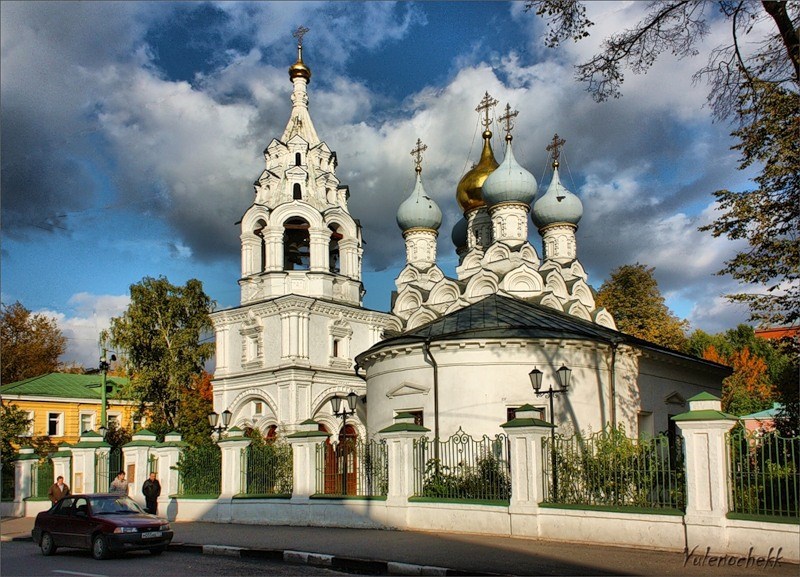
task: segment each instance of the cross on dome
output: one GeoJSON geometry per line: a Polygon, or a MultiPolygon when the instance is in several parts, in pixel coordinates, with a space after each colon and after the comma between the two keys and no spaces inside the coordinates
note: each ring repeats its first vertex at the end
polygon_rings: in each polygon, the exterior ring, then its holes
{"type": "Polygon", "coordinates": [[[480,119],[485,130],[488,130],[492,122],[489,115],[489,109],[497,105],[499,101],[493,98],[489,95],[487,91],[478,106],[475,110],[480,113],[483,113],[484,118],[480,119]]]}
{"type": "Polygon", "coordinates": [[[295,32],[292,33],[293,37],[297,38],[298,42],[298,47],[302,47],[303,37],[308,31],[309,33],[309,28],[300,25],[295,32]]]}
{"type": "Polygon", "coordinates": [[[558,160],[560,156],[561,148],[565,143],[565,139],[559,137],[557,133],[555,133],[551,143],[546,147],[546,151],[550,152],[551,150],[553,153],[553,167],[556,168],[560,165],[558,160]]]}
{"type": "Polygon", "coordinates": [[[422,153],[427,150],[428,147],[422,143],[421,139],[417,138],[416,146],[410,153],[414,159],[415,166],[415,170],[417,173],[421,173],[422,153]]]}
{"type": "Polygon", "coordinates": [[[512,139],[511,131],[512,131],[514,127],[513,120],[520,112],[516,110],[512,111],[510,106],[511,105],[507,103],[505,110],[505,114],[498,118],[498,122],[505,123],[504,129],[506,133],[506,140],[509,141],[512,139]]]}

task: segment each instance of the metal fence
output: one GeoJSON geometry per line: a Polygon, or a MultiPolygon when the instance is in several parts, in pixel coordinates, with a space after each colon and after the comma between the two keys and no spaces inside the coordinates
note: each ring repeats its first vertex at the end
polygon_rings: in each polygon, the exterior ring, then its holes
{"type": "Polygon", "coordinates": [[[50,487],[54,482],[54,468],[52,460],[49,458],[34,462],[31,469],[31,496],[35,498],[47,498],[50,487]]]}
{"type": "Polygon", "coordinates": [[[110,490],[111,482],[122,469],[123,459],[122,448],[113,448],[107,453],[96,453],[95,458],[95,492],[106,492],[110,490]]]}
{"type": "Polygon", "coordinates": [[[2,489],[0,493],[0,499],[3,501],[13,501],[15,494],[15,468],[12,462],[9,467],[6,463],[3,462],[1,476],[2,474],[2,489]]]}
{"type": "Polygon", "coordinates": [[[800,437],[789,438],[781,437],[777,431],[762,433],[757,431],[748,432],[741,427],[727,434],[730,462],[730,471],[729,484],[731,495],[731,512],[744,514],[796,518],[800,517],[800,437]]]}
{"type": "Polygon", "coordinates": [[[242,449],[241,456],[241,492],[250,495],[291,495],[293,486],[293,458],[292,447],[284,442],[277,441],[263,444],[252,444],[242,449]]]}
{"type": "Polygon", "coordinates": [[[546,501],[551,503],[627,507],[684,509],[686,490],[682,437],[669,438],[663,435],[648,439],[628,438],[623,429],[607,429],[588,436],[577,434],[570,437],[556,435],[554,445],[548,437],[543,442],[543,470],[546,501]],[[555,462],[555,476],[553,472],[553,462],[555,462]]]}
{"type": "Polygon", "coordinates": [[[424,437],[414,441],[415,496],[447,499],[509,501],[511,489],[508,438],[501,434],[492,438],[485,436],[479,439],[474,439],[460,429],[446,441],[430,440],[424,437]]]}
{"type": "Polygon", "coordinates": [[[316,458],[316,493],[321,494],[339,496],[385,496],[388,491],[388,449],[385,441],[369,440],[365,442],[359,439],[348,439],[344,441],[317,445],[316,458]]]}
{"type": "Polygon", "coordinates": [[[176,466],[179,473],[178,486],[178,494],[184,496],[197,496],[201,495],[218,496],[221,491],[221,449],[216,445],[191,447],[184,450],[176,466]]]}

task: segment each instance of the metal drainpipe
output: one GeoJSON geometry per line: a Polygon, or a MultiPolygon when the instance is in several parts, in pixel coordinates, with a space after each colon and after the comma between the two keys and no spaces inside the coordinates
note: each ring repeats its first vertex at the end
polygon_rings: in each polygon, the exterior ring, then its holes
{"type": "Polygon", "coordinates": [[[425,358],[429,361],[433,368],[434,409],[434,433],[435,437],[434,448],[434,457],[438,469],[439,455],[439,449],[438,445],[439,435],[439,411],[438,378],[438,365],[431,353],[430,348],[431,338],[424,340],[423,347],[423,351],[425,358]]]}

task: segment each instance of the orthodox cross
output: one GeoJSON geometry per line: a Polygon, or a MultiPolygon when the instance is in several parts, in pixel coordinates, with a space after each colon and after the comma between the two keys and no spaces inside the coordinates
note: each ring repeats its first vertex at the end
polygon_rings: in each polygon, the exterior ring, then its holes
{"type": "Polygon", "coordinates": [[[565,139],[559,137],[557,133],[555,133],[552,142],[546,148],[547,152],[553,151],[553,159],[554,167],[558,167],[558,161],[561,151],[561,147],[566,143],[565,139]]]}
{"type": "Polygon", "coordinates": [[[484,113],[484,117],[481,121],[483,126],[485,130],[488,130],[491,123],[489,116],[489,109],[497,105],[498,101],[490,96],[487,91],[481,101],[479,105],[475,110],[480,113],[484,113]]]}
{"type": "Polygon", "coordinates": [[[514,127],[513,120],[519,113],[517,110],[512,111],[510,106],[511,105],[507,103],[505,110],[505,114],[498,118],[498,122],[505,123],[504,129],[506,133],[506,140],[511,140],[511,132],[514,127]]]}
{"type": "Polygon", "coordinates": [[[307,28],[302,26],[302,25],[297,28],[297,30],[292,34],[298,41],[298,46],[302,46],[303,38],[303,36],[310,30],[307,28]]]}
{"type": "Polygon", "coordinates": [[[422,140],[418,138],[416,143],[416,147],[410,153],[414,159],[415,165],[415,171],[420,174],[421,172],[422,153],[429,148],[420,141],[422,140]]]}

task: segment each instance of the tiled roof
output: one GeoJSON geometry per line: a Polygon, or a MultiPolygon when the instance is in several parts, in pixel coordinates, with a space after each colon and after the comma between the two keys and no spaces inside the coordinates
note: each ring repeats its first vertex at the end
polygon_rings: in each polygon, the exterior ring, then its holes
{"type": "MultiPolygon", "coordinates": [[[[98,374],[85,375],[62,373],[51,373],[0,386],[0,396],[12,395],[84,399],[101,399],[101,393],[102,375],[98,374]]],[[[108,399],[119,399],[118,392],[119,387],[128,383],[128,378],[112,376],[107,376],[107,384],[112,385],[112,390],[108,395],[108,399]]]]}
{"type": "Polygon", "coordinates": [[[606,343],[627,344],[660,352],[730,372],[727,367],[654,344],[649,342],[530,301],[494,294],[415,329],[381,341],[357,357],[357,363],[369,354],[385,347],[433,341],[437,342],[454,340],[492,338],[523,338],[534,339],[549,338],[598,341],[606,343]]]}

